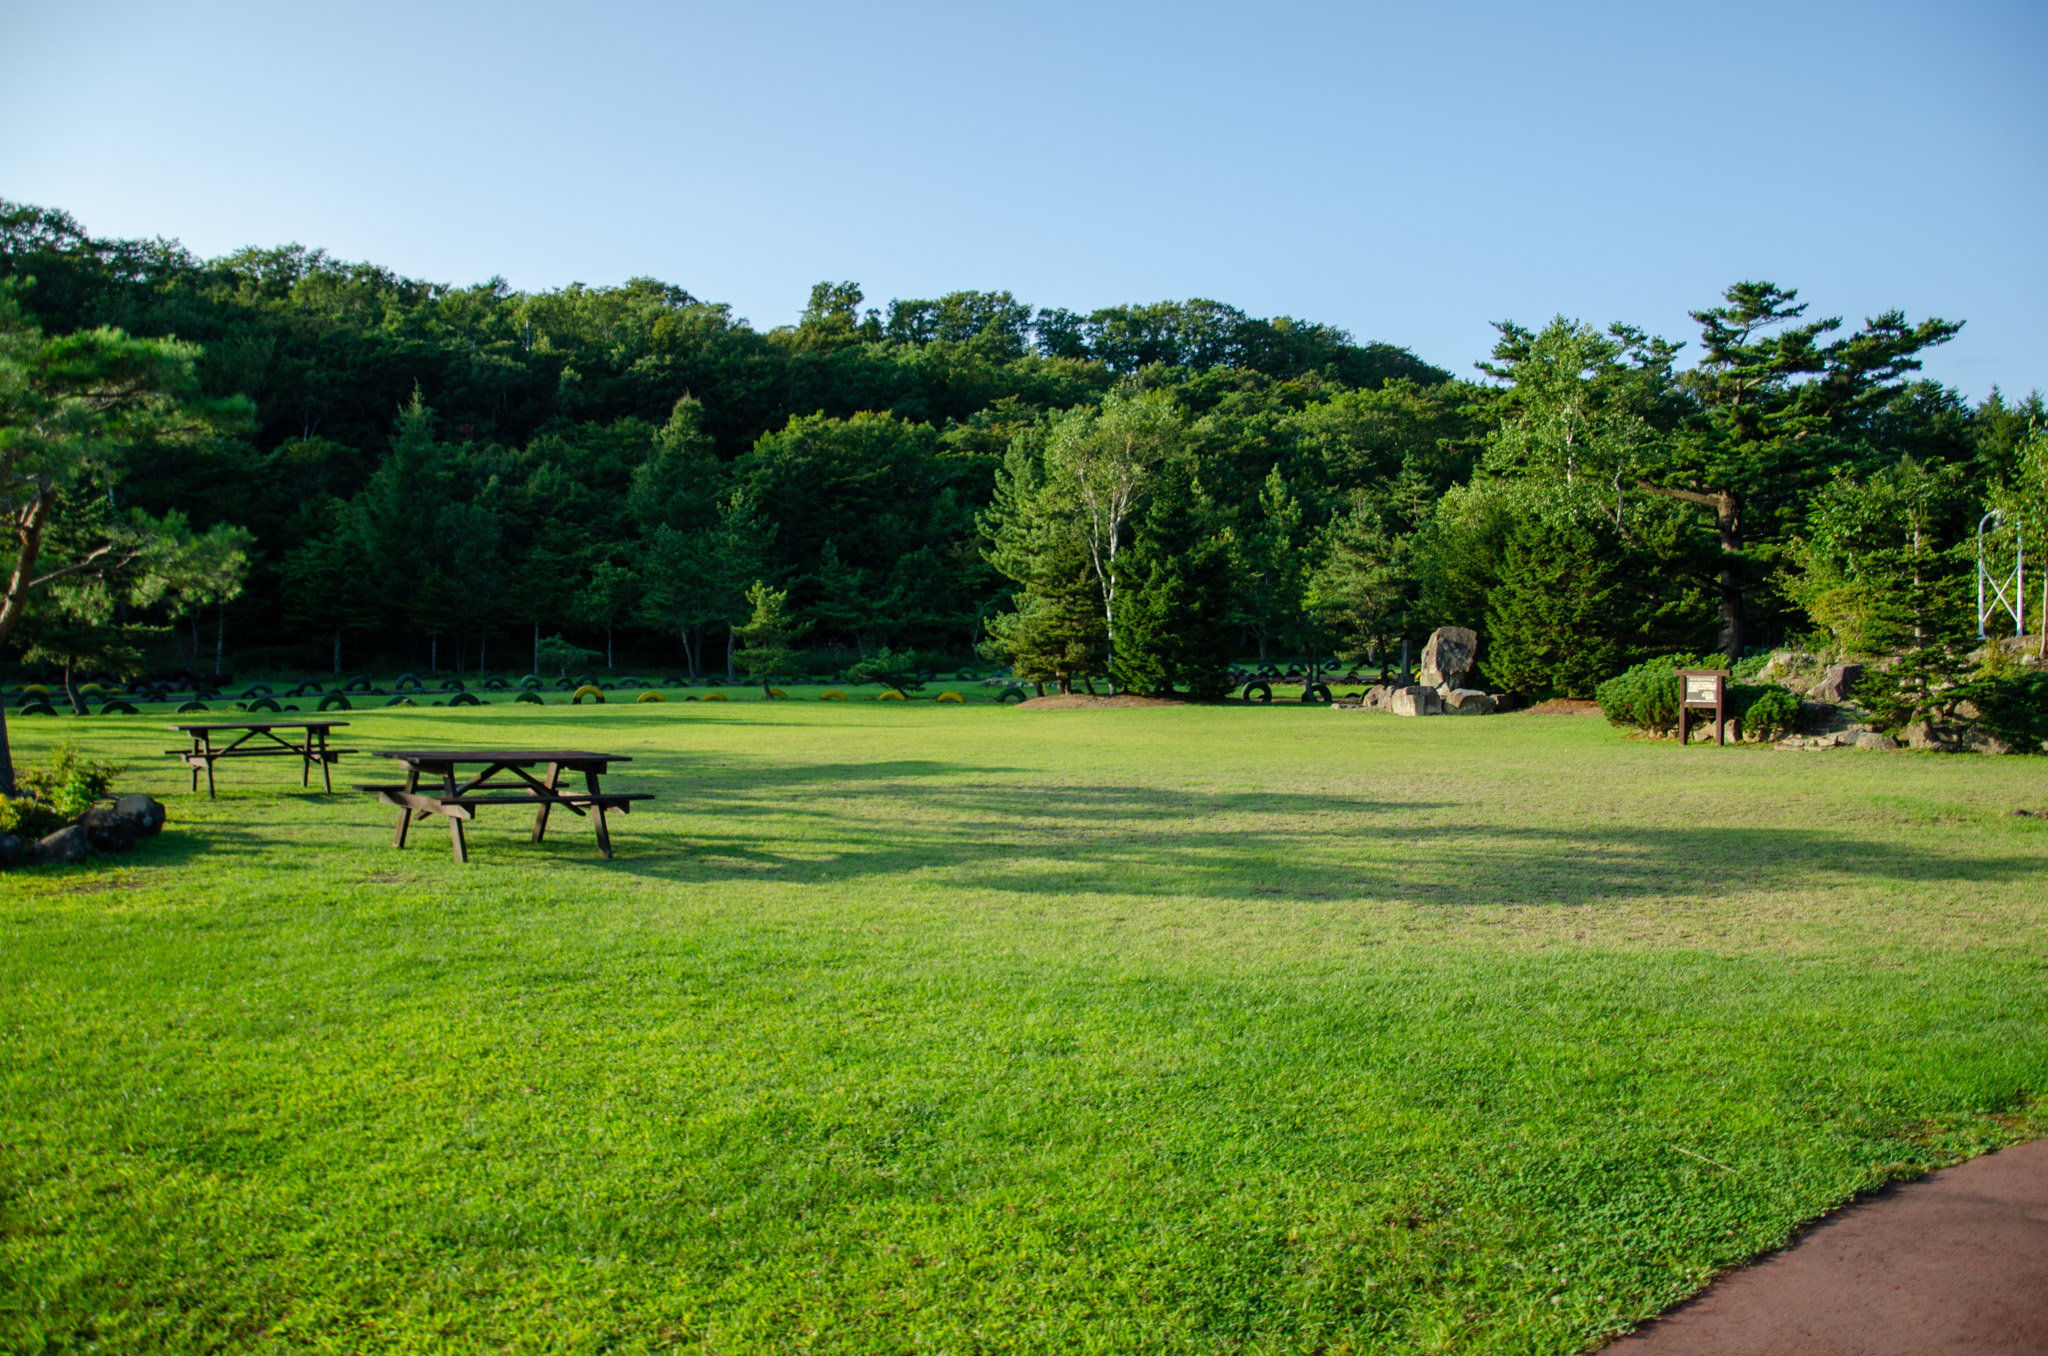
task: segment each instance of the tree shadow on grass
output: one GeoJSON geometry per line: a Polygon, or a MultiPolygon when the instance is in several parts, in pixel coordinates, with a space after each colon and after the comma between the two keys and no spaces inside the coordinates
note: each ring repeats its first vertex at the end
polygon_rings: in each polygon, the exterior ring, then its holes
{"type": "Polygon", "coordinates": [[[1930,852],[1925,845],[1870,839],[1846,830],[1789,826],[1599,827],[1504,826],[1479,820],[1443,822],[1444,803],[1270,791],[1214,792],[1141,786],[1038,786],[986,781],[988,769],[911,763],[749,768],[741,786],[664,787],[658,813],[618,828],[619,871],[678,883],[767,878],[800,884],[900,878],[1027,895],[1102,893],[1144,897],[1193,896],[1221,899],[1399,900],[1430,905],[1597,904],[1886,882],[1904,884],[2003,883],[2038,877],[2044,864],[2039,855],[1930,852]],[[851,793],[820,795],[819,786],[852,783],[851,793]],[[688,826],[661,822],[681,814],[688,826]]]}

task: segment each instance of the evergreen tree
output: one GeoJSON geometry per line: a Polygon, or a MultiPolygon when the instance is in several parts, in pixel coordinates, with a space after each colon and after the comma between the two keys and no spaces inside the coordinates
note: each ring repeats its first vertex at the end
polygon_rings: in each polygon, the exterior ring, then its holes
{"type": "Polygon", "coordinates": [[[748,674],[761,682],[764,696],[772,696],[772,675],[789,670],[795,658],[793,643],[807,627],[790,613],[786,591],[772,589],[758,579],[744,594],[752,610],[750,620],[734,629],[743,646],[736,657],[748,674]]]}
{"type": "Polygon", "coordinates": [[[1217,697],[1227,690],[1233,628],[1230,540],[1212,528],[1210,508],[1201,498],[1186,462],[1176,460],[1163,467],[1132,544],[1117,561],[1124,580],[1120,595],[1126,598],[1114,673],[1121,686],[1142,694],[1167,695],[1180,689],[1195,697],[1217,697]]]}
{"type": "Polygon", "coordinates": [[[1503,578],[1487,597],[1485,671],[1496,685],[1527,693],[1552,693],[1589,700],[1599,683],[1621,671],[1629,662],[1627,642],[1634,630],[1629,591],[1624,585],[1625,555],[1605,522],[1567,512],[1532,514],[1517,520],[1506,538],[1503,578]]]}

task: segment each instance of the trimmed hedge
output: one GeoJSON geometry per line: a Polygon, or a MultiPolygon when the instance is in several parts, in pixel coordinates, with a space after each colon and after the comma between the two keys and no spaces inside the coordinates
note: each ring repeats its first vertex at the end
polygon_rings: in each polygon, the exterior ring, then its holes
{"type": "MultiPolygon", "coordinates": [[[[1713,663],[1688,653],[1646,660],[1598,686],[1595,698],[1610,723],[1659,735],[1675,734],[1680,706],[1678,670],[1716,667],[1713,663]]],[[[1800,700],[1788,690],[1778,685],[1748,685],[1729,681],[1726,691],[1728,717],[1741,722],[1741,735],[1750,740],[1774,740],[1796,731],[1799,719],[1800,700]]]]}

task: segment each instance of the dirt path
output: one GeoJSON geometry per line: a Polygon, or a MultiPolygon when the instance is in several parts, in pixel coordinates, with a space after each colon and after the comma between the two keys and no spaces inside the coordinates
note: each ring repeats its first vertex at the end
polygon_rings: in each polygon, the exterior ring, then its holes
{"type": "Polygon", "coordinates": [[[1807,1231],[1793,1247],[1719,1280],[1703,1294],[1604,1350],[1622,1356],[1933,1356],[1937,1353],[2048,1353],[2048,1138],[1995,1153],[1886,1190],[1834,1214],[1807,1231]]]}

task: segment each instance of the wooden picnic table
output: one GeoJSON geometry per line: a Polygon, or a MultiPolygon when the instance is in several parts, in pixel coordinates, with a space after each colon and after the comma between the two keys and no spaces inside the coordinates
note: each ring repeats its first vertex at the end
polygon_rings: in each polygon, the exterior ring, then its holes
{"type": "Polygon", "coordinates": [[[652,799],[652,793],[603,792],[599,781],[612,763],[632,761],[630,757],[579,750],[377,750],[374,755],[395,760],[407,770],[403,785],[362,785],[358,788],[399,809],[393,847],[404,848],[411,822],[437,813],[448,819],[454,858],[459,863],[469,860],[463,826],[484,805],[532,805],[537,811],[530,841],[542,842],[553,807],[559,806],[580,817],[594,811],[596,842],[604,858],[613,857],[605,815],[608,809],[628,813],[633,801],[652,799]],[[583,775],[586,789],[578,792],[559,786],[564,773],[583,775]],[[481,767],[482,771],[458,781],[458,768],[481,767]],[[527,770],[538,767],[546,769],[540,777],[527,770]]]}
{"type": "Polygon", "coordinates": [[[278,720],[274,721],[185,723],[169,725],[165,728],[185,734],[191,741],[189,748],[164,751],[178,757],[192,769],[192,790],[196,792],[201,768],[205,771],[210,798],[216,798],[214,763],[221,758],[269,757],[299,757],[302,761],[302,786],[310,785],[310,771],[315,762],[321,766],[326,791],[332,792],[331,766],[343,754],[354,750],[331,749],[327,744],[328,731],[350,722],[278,720]],[[277,731],[301,731],[298,743],[280,735],[277,731]],[[216,747],[215,737],[239,733],[232,741],[216,747]]]}

